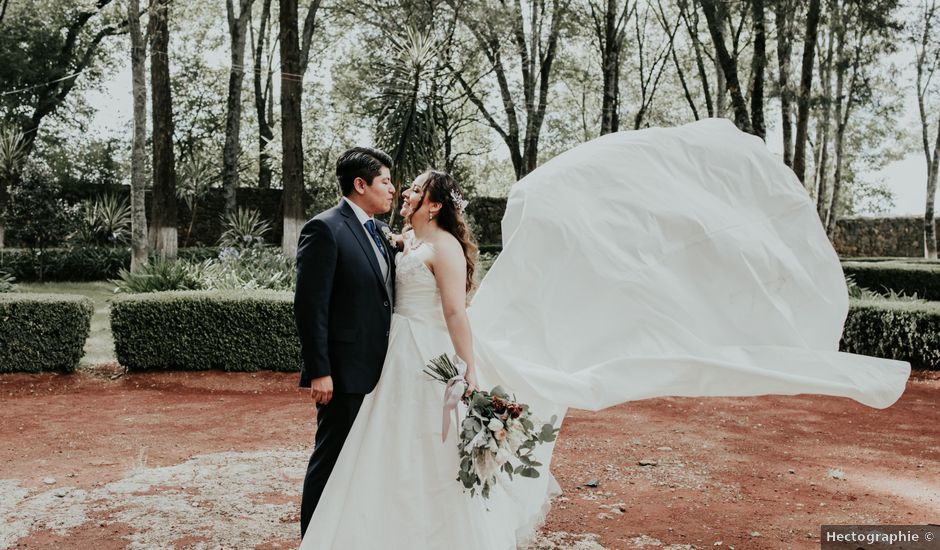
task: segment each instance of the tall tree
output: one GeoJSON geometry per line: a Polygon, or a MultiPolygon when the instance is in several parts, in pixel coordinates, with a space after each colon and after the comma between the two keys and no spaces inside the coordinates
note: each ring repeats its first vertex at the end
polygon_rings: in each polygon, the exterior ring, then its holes
{"type": "Polygon", "coordinates": [[[777,55],[778,79],[777,83],[781,106],[781,123],[783,138],[783,161],[788,167],[793,165],[793,91],[790,81],[792,46],[794,38],[794,23],[797,0],[774,0],[777,55]]]}
{"type": "Polygon", "coordinates": [[[894,19],[899,0],[834,0],[832,18],[836,41],[835,66],[836,82],[833,118],[835,123],[834,166],[832,185],[832,195],[826,219],[826,229],[831,238],[834,234],[842,205],[842,195],[845,177],[845,144],[847,131],[859,106],[873,97],[872,69],[879,57],[892,53],[896,50],[896,37],[902,26],[894,19]]]}
{"type": "Polygon", "coordinates": [[[234,213],[236,206],[236,192],[239,180],[238,161],[240,150],[241,95],[244,77],[244,60],[247,32],[250,23],[251,9],[254,0],[239,0],[238,12],[236,15],[234,0],[226,0],[226,8],[230,45],[231,68],[229,74],[227,102],[225,144],[223,150],[223,166],[222,177],[225,196],[225,214],[234,213]]]}
{"type": "Polygon", "coordinates": [[[639,105],[633,119],[633,130],[640,129],[646,122],[647,116],[652,107],[671,54],[674,43],[674,38],[679,26],[678,21],[673,25],[668,18],[661,16],[651,4],[648,2],[642,13],[637,13],[633,19],[634,25],[634,51],[636,55],[636,63],[637,73],[633,80],[639,88],[639,105]],[[650,23],[650,15],[657,19],[665,34],[654,41],[651,37],[651,29],[655,27],[655,23],[650,23]]]}
{"type": "Polygon", "coordinates": [[[153,0],[148,23],[148,33],[150,38],[151,84],[152,147],[153,196],[150,235],[150,244],[162,259],[175,259],[177,254],[177,215],[175,185],[175,159],[173,145],[173,118],[169,68],[169,5],[171,0],[153,0]]]}
{"type": "Polygon", "coordinates": [[[924,252],[926,258],[937,259],[937,239],[935,229],[935,198],[937,190],[938,174],[940,170],[940,108],[937,108],[936,137],[931,151],[930,127],[931,123],[927,100],[932,95],[936,100],[940,94],[940,87],[934,79],[940,67],[940,42],[937,19],[940,15],[936,0],[924,0],[920,8],[919,21],[920,31],[919,36],[915,36],[916,69],[917,75],[916,85],[917,89],[918,109],[921,125],[922,146],[927,166],[926,195],[924,221],[924,252]]]}
{"type": "Polygon", "coordinates": [[[253,63],[253,81],[254,101],[259,133],[259,142],[258,146],[259,160],[258,187],[263,188],[270,188],[272,178],[271,155],[268,149],[271,145],[274,138],[273,127],[273,79],[272,60],[274,49],[270,44],[271,22],[271,8],[272,0],[263,0],[261,11],[259,28],[256,39],[254,35],[254,28],[250,26],[253,63]],[[267,65],[263,64],[267,55],[267,65]]]}
{"type": "Polygon", "coordinates": [[[16,125],[23,136],[23,146],[26,157],[32,153],[40,124],[62,106],[82,75],[93,79],[103,65],[102,45],[107,38],[126,32],[127,21],[111,5],[113,0],[76,1],[68,0],[38,6],[33,2],[3,3],[3,29],[0,33],[0,88],[9,91],[0,97],[4,115],[16,125]]]}
{"type": "Polygon", "coordinates": [[[745,13],[737,32],[730,37],[733,50],[729,50],[725,33],[730,27],[726,5],[718,0],[698,0],[705,16],[715,50],[715,55],[725,82],[727,91],[730,96],[736,125],[743,131],[754,134],[764,139],[766,135],[764,116],[764,76],[766,64],[766,44],[763,0],[750,0],[752,27],[754,45],[751,64],[750,103],[750,111],[743,92],[738,64],[739,42],[739,34],[744,25],[745,13]]]}
{"type": "Polygon", "coordinates": [[[626,35],[626,30],[630,19],[636,8],[637,1],[624,0],[623,5],[619,6],[618,0],[592,0],[589,4],[595,39],[601,57],[602,87],[601,126],[600,135],[619,131],[620,83],[621,55],[626,35]]]}
{"type": "Polygon", "coordinates": [[[303,197],[304,184],[301,108],[303,76],[309,60],[309,53],[316,22],[316,16],[320,6],[320,0],[313,0],[308,6],[302,33],[298,33],[298,0],[280,0],[279,18],[280,32],[281,94],[282,160],[282,201],[283,223],[282,250],[285,255],[292,256],[296,253],[297,240],[304,220],[303,197]]]}
{"type": "Polygon", "coordinates": [[[147,263],[149,250],[145,206],[145,192],[147,184],[146,163],[146,105],[147,97],[145,71],[146,55],[146,47],[140,24],[140,9],[139,0],[128,0],[128,18],[131,47],[131,57],[134,131],[133,136],[131,174],[131,272],[138,272],[141,266],[147,263]]]}
{"type": "Polygon", "coordinates": [[[504,2],[495,10],[489,3],[448,1],[471,34],[478,47],[484,54],[495,78],[503,116],[496,115],[490,106],[479,78],[470,78],[458,68],[454,73],[469,99],[478,109],[488,125],[496,132],[507,146],[516,177],[520,179],[537,167],[539,141],[545,117],[549,91],[552,84],[552,67],[557,55],[564,23],[569,14],[570,0],[541,0],[504,2]],[[524,125],[520,124],[518,101],[512,84],[517,81],[521,84],[523,99],[522,108],[525,118],[524,125]],[[511,75],[509,70],[518,66],[519,75],[511,75]],[[506,118],[503,123],[496,118],[506,118]]]}
{"type": "Polygon", "coordinates": [[[794,150],[793,169],[800,181],[805,185],[806,159],[806,152],[808,137],[810,110],[810,100],[814,70],[814,61],[821,9],[821,0],[809,0],[806,18],[806,30],[804,39],[799,94],[797,98],[797,117],[794,150]]]}

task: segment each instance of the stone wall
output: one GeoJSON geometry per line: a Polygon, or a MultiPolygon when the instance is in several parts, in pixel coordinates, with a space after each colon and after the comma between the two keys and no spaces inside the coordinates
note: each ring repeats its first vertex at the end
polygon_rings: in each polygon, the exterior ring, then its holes
{"type": "MultiPolygon", "coordinates": [[[[839,220],[834,238],[834,246],[841,257],[923,257],[923,217],[906,216],[904,217],[852,217],[839,220]]],[[[935,228],[938,227],[935,219],[935,228]]]]}

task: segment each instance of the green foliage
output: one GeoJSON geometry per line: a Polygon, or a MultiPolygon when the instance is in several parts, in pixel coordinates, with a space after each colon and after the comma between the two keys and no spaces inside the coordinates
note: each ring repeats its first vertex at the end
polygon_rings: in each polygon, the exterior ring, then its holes
{"type": "Polygon", "coordinates": [[[9,226],[11,237],[17,239],[29,248],[40,250],[62,244],[71,233],[78,228],[81,218],[79,207],[67,205],[60,197],[62,193],[61,186],[53,180],[47,170],[37,167],[27,166],[23,172],[21,182],[11,190],[9,203],[4,222],[9,226]]]}
{"type": "Polygon", "coordinates": [[[272,225],[267,221],[262,219],[259,212],[254,209],[248,209],[239,207],[236,212],[227,214],[223,218],[224,231],[219,240],[219,244],[224,247],[231,247],[246,248],[264,243],[264,235],[270,231],[272,225]]]}
{"type": "Polygon", "coordinates": [[[880,262],[858,262],[853,261],[842,263],[843,270],[847,276],[851,276],[853,280],[858,286],[866,288],[878,293],[912,296],[927,300],[940,300],[940,264],[921,262],[888,261],[880,262]]]}
{"type": "Polygon", "coordinates": [[[256,246],[249,248],[223,248],[216,259],[204,261],[201,267],[201,279],[203,288],[208,290],[261,289],[288,291],[294,290],[296,279],[296,266],[294,258],[285,257],[279,248],[264,246],[256,246]]]}
{"type": "Polygon", "coordinates": [[[118,291],[128,293],[145,293],[175,290],[194,290],[202,288],[198,266],[182,260],[164,260],[156,259],[144,265],[137,272],[132,273],[127,269],[122,268],[118,275],[118,279],[112,281],[116,286],[118,291]]]}
{"type": "Polygon", "coordinates": [[[83,354],[83,347],[88,336],[93,308],[92,301],[85,296],[53,294],[0,293],[0,372],[36,372],[52,370],[70,372],[75,370],[83,354]]]}
{"type": "Polygon", "coordinates": [[[847,352],[906,361],[910,362],[914,369],[940,369],[940,302],[900,302],[884,300],[852,300],[848,317],[845,324],[840,349],[847,352]]]}
{"type": "Polygon", "coordinates": [[[223,248],[217,256],[200,260],[196,259],[169,261],[153,261],[136,273],[131,273],[126,269],[122,269],[115,283],[119,292],[132,293],[142,293],[175,290],[257,290],[261,289],[291,291],[295,287],[296,269],[294,260],[283,255],[277,247],[255,246],[250,248],[223,248]]]}
{"type": "Polygon", "coordinates": [[[12,275],[5,271],[0,270],[0,293],[7,293],[16,291],[15,279],[12,275]]]}
{"type": "Polygon", "coordinates": [[[293,315],[293,295],[288,292],[258,291],[192,291],[127,295],[116,299],[111,307],[111,325],[118,361],[130,370],[151,370],[174,369],[190,370],[221,369],[232,371],[253,371],[264,370],[295,371],[299,369],[300,353],[293,315]]]}
{"type": "Polygon", "coordinates": [[[74,235],[82,244],[105,245],[114,245],[125,244],[129,242],[131,226],[131,212],[127,199],[113,194],[108,194],[90,201],[86,201],[81,204],[82,216],[78,230],[74,235]]]}
{"type": "MultiPolygon", "coordinates": [[[[84,246],[66,249],[29,250],[25,249],[6,249],[0,252],[0,270],[4,270],[21,282],[44,281],[84,281],[105,280],[118,277],[121,269],[130,269],[130,250],[123,247],[101,246],[84,246]]],[[[219,249],[212,247],[179,248],[178,256],[182,261],[199,262],[216,257],[219,249]]]]}

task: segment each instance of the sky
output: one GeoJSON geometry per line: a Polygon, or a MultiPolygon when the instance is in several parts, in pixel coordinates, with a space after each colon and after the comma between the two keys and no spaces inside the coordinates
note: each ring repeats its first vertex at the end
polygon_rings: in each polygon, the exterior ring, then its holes
{"type": "MultiPolygon", "coordinates": [[[[131,91],[131,75],[129,65],[124,65],[106,78],[101,91],[86,91],[90,105],[97,109],[90,129],[105,137],[110,136],[131,139],[132,96],[131,91]]],[[[926,187],[926,164],[922,150],[918,148],[903,159],[889,164],[883,169],[867,176],[872,179],[883,179],[894,195],[894,206],[886,215],[923,215],[925,207],[926,187]]],[[[920,144],[919,131],[920,125],[914,88],[910,86],[905,90],[904,111],[900,123],[917,133],[916,143],[920,144]]],[[[767,140],[768,148],[782,156],[782,137],[779,125],[770,130],[767,140]]],[[[897,60],[900,66],[910,65],[910,60],[900,56],[897,60]]],[[[503,154],[505,146],[500,143],[496,154],[503,154]]],[[[226,62],[224,56],[220,56],[219,66],[226,62]]],[[[908,76],[913,83],[913,68],[908,76]]]]}

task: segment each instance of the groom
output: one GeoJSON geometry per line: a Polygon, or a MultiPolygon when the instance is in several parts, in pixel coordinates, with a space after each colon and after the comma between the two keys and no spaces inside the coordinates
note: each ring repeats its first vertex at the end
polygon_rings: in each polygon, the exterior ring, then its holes
{"type": "Polygon", "coordinates": [[[394,279],[393,250],[382,234],[385,223],[374,219],[374,215],[389,212],[395,190],[390,177],[392,159],[385,153],[376,149],[356,147],[345,151],[337,161],[336,174],[343,197],[338,205],[312,218],[302,229],[297,250],[297,279],[294,303],[295,320],[301,345],[301,388],[310,387],[310,396],[317,404],[317,426],[314,449],[305,476],[300,516],[302,537],[305,532],[365,395],[373,390],[378,381],[387,349],[393,301],[394,279]]]}

